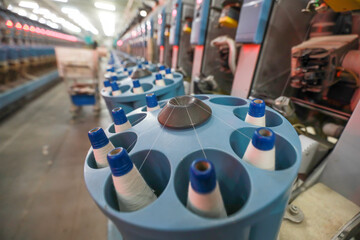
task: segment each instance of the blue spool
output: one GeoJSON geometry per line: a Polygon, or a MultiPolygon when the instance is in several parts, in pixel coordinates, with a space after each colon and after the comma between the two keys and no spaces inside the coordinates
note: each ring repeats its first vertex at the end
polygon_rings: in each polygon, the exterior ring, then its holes
{"type": "MultiPolygon", "coordinates": [[[[180,73],[173,73],[173,79],[164,79],[166,86],[156,86],[155,81],[156,73],[154,73],[150,76],[144,77],[138,79],[142,87],[143,87],[144,93],[136,94],[133,93],[133,80],[128,77],[121,79],[117,81],[120,85],[119,87],[122,93],[121,95],[117,96],[112,96],[108,91],[107,93],[104,89],[100,92],[105,101],[110,115],[112,110],[117,107],[122,107],[126,113],[128,113],[139,107],[146,105],[146,100],[145,96],[149,93],[154,93],[157,97],[158,101],[164,100],[172,97],[182,95],[184,94],[183,77],[180,73]]],[[[115,62],[120,62],[116,55],[114,55],[115,62]]]]}
{"type": "Polygon", "coordinates": [[[141,240],[149,239],[166,240],[170,239],[181,240],[196,240],[200,239],[215,240],[222,239],[231,240],[246,239],[253,240],[276,239],[291,190],[292,182],[296,178],[301,158],[301,148],[298,135],[290,123],[276,111],[266,107],[267,126],[276,134],[276,171],[271,171],[260,169],[242,160],[245,151],[257,127],[244,121],[249,107],[249,100],[229,96],[217,95],[197,95],[196,97],[203,101],[212,109],[212,117],[203,124],[196,127],[196,135],[193,128],[173,130],[162,126],[157,119],[160,110],[149,112],[142,108],[136,110],[127,115],[133,127],[121,133],[115,134],[113,123],[106,130],[110,140],[116,147],[122,147],[128,150],[131,159],[138,169],[142,165],[140,172],[148,184],[155,192],[158,198],[155,202],[140,210],[133,212],[123,212],[119,210],[109,167],[97,169],[91,147],[87,155],[84,168],[85,181],[91,196],[102,211],[111,220],[121,233],[124,239],[141,240]],[[204,153],[208,160],[213,163],[228,216],[223,219],[210,219],[198,216],[186,208],[187,193],[189,181],[189,170],[193,161],[200,158],[204,158],[204,153]],[[159,136],[154,144],[154,136],[159,136]]]}

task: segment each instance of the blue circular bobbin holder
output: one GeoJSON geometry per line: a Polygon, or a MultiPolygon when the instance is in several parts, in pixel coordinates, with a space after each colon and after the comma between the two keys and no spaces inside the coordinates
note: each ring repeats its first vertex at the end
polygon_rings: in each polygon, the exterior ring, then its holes
{"type": "Polygon", "coordinates": [[[133,91],[133,86],[132,79],[128,77],[116,81],[118,84],[122,94],[118,96],[112,96],[112,94],[102,89],[101,94],[105,101],[110,115],[112,110],[117,107],[122,107],[126,113],[128,113],[139,107],[146,105],[146,94],[150,93],[154,93],[157,97],[158,101],[164,100],[173,97],[182,95],[184,94],[183,75],[175,72],[173,75],[173,79],[164,79],[166,86],[157,86],[155,83],[155,79],[156,73],[153,73],[147,77],[139,78],[138,79],[145,93],[135,94],[133,91]]]}
{"type": "Polygon", "coordinates": [[[115,147],[122,147],[128,150],[131,159],[138,168],[142,165],[140,172],[147,183],[155,192],[158,197],[154,202],[144,208],[134,212],[123,212],[119,209],[109,167],[97,169],[92,149],[87,153],[84,169],[85,181],[91,196],[102,211],[113,223],[120,232],[124,239],[139,240],[166,240],[170,239],[181,240],[196,240],[200,239],[215,240],[221,239],[232,240],[246,239],[253,240],[276,239],[289,198],[292,184],[297,175],[301,159],[301,148],[298,135],[290,123],[278,113],[266,106],[266,124],[276,135],[276,171],[271,171],[260,169],[246,162],[242,158],[257,126],[244,122],[249,105],[249,100],[229,96],[217,95],[194,95],[212,109],[212,115],[208,120],[200,125],[185,129],[173,129],[165,127],[158,122],[158,115],[162,109],[146,113],[146,108],[139,108],[127,115],[133,127],[121,133],[115,134],[113,123],[107,128],[106,133],[115,147]],[[196,159],[205,157],[214,164],[218,181],[228,217],[223,219],[212,219],[201,217],[189,211],[186,207],[190,165],[196,159]]]}

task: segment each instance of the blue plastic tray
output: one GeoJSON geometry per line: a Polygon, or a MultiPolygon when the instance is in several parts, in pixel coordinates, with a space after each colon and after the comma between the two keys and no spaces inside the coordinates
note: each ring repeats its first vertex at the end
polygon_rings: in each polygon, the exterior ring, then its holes
{"type": "Polygon", "coordinates": [[[193,240],[206,239],[215,240],[224,239],[228,240],[249,239],[253,240],[276,239],[290,194],[292,184],[297,175],[301,158],[301,150],[299,138],[296,132],[289,122],[279,114],[270,108],[266,109],[267,126],[271,128],[276,134],[276,171],[270,171],[259,169],[243,161],[242,157],[256,127],[244,121],[249,104],[249,100],[221,95],[196,95],[212,109],[212,116],[207,122],[193,129],[176,130],[165,128],[157,121],[157,116],[162,109],[147,113],[145,108],[140,108],[127,115],[133,127],[123,133],[115,134],[113,124],[107,130],[107,134],[115,147],[123,147],[127,149],[132,160],[138,168],[142,165],[140,172],[148,184],[155,192],[158,197],[156,201],[144,208],[130,213],[119,210],[109,167],[97,169],[91,147],[87,155],[84,168],[85,181],[88,189],[93,199],[106,216],[115,224],[125,239],[148,240],[182,239],[193,240]],[[210,219],[201,217],[189,211],[186,207],[187,192],[189,181],[189,166],[194,159],[205,156],[214,163],[221,191],[229,217],[224,219],[210,219]]]}

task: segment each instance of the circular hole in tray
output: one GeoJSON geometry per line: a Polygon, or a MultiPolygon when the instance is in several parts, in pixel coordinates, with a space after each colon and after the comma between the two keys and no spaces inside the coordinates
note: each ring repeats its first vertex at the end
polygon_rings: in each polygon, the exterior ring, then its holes
{"type": "MultiPolygon", "coordinates": [[[[135,114],[128,116],[127,116],[130,123],[131,123],[132,127],[133,127],[139,123],[143,120],[144,120],[147,115],[146,113],[137,113],[139,114],[135,114]]],[[[108,130],[111,133],[115,133],[114,123],[112,123],[108,130]]]]}
{"type": "MultiPolygon", "coordinates": [[[[140,172],[142,176],[151,189],[153,189],[157,197],[161,195],[164,190],[169,182],[171,170],[169,161],[165,155],[159,151],[153,150],[144,150],[131,155],[130,157],[134,164],[138,169],[143,164],[140,172]],[[145,157],[147,159],[143,165],[145,157]]],[[[116,194],[111,175],[106,182],[105,189],[105,198],[108,204],[114,209],[120,211],[117,200],[116,194]]]]}
{"type": "MultiPolygon", "coordinates": [[[[282,170],[286,169],[290,167],[295,163],[296,159],[296,152],[293,146],[285,139],[279,135],[275,134],[276,135],[275,142],[275,152],[276,150],[275,157],[276,161],[275,168],[277,170],[282,170]]],[[[230,144],[234,152],[241,158],[242,158],[244,154],[256,128],[249,127],[245,128],[241,128],[233,132],[230,137],[230,144]]]]}
{"type": "MultiPolygon", "coordinates": [[[[214,165],[217,179],[219,183],[220,189],[227,213],[228,217],[240,210],[247,200],[250,193],[250,182],[249,177],[245,169],[237,159],[226,153],[218,150],[206,149],[204,151],[208,160],[210,160],[214,165]]],[[[195,160],[200,158],[204,158],[203,150],[199,150],[186,156],[178,166],[175,172],[174,183],[176,194],[182,204],[186,207],[189,182],[189,171],[191,163],[195,160]]]]}
{"type": "MultiPolygon", "coordinates": [[[[125,133],[121,133],[111,136],[109,139],[115,147],[122,147],[126,149],[129,153],[132,150],[135,145],[137,141],[137,134],[133,132],[123,132],[125,133]]],[[[92,150],[88,157],[87,162],[89,167],[95,169],[97,169],[98,168],[96,164],[95,158],[92,150]]]]}
{"type": "MultiPolygon", "coordinates": [[[[164,101],[160,101],[159,103],[160,109],[162,108],[167,104],[168,100],[164,101]]],[[[143,112],[147,112],[147,107],[145,107],[147,106],[143,107],[141,111],[143,112]]]]}
{"type": "Polygon", "coordinates": [[[204,101],[202,100],[207,100],[210,98],[208,96],[202,95],[194,95],[194,97],[198,99],[204,101]]]}
{"type": "MultiPolygon", "coordinates": [[[[174,83],[174,81],[170,79],[164,79],[165,84],[166,86],[170,85],[174,83]]],[[[153,84],[156,85],[156,80],[155,81],[154,79],[153,84]]]]}
{"type": "MultiPolygon", "coordinates": [[[[277,114],[271,111],[267,110],[266,111],[265,115],[266,123],[266,127],[275,127],[281,125],[283,122],[282,118],[277,114]]],[[[235,116],[244,121],[245,121],[246,116],[248,111],[248,108],[246,107],[241,107],[239,108],[235,108],[233,112],[235,116]]]]}
{"type": "Polygon", "coordinates": [[[217,104],[229,106],[239,106],[247,104],[248,103],[244,100],[239,98],[231,97],[218,97],[210,99],[210,102],[217,104]]]}
{"type": "MultiPolygon", "coordinates": [[[[144,91],[145,92],[146,92],[152,89],[153,87],[153,85],[148,83],[142,83],[141,85],[144,91]]],[[[131,92],[134,93],[133,90],[133,88],[131,88],[131,92]]]]}
{"type": "MultiPolygon", "coordinates": [[[[122,94],[129,90],[130,88],[130,86],[128,85],[120,85],[119,88],[122,94]]],[[[122,96],[120,95],[118,96],[114,96],[117,97],[122,96]]],[[[113,96],[111,92],[110,94],[112,96],[113,96]]]]}

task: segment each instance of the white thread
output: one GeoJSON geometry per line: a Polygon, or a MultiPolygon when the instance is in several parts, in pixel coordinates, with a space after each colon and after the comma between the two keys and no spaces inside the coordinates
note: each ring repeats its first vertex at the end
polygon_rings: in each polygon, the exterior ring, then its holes
{"type": "Polygon", "coordinates": [[[174,108],[171,111],[164,124],[161,128],[160,131],[152,145],[150,149],[147,153],[147,154],[144,159],[142,163],[139,168],[139,170],[140,172],[147,159],[151,151],[155,145],[163,131],[164,128],[166,124],[173,112],[174,108]]]}
{"type": "Polygon", "coordinates": [[[237,129],[232,126],[223,120],[219,117],[217,117],[212,111],[212,113],[208,111],[201,106],[197,104],[194,101],[194,104],[198,106],[204,110],[205,111],[209,113],[211,113],[211,115],[215,117],[221,121],[234,130],[248,139],[253,140],[250,137],[245,134],[241,132],[237,129]]]}
{"type": "Polygon", "coordinates": [[[106,92],[110,92],[108,93],[112,92],[112,88],[110,87],[104,87],[106,92]]]}
{"type": "Polygon", "coordinates": [[[158,72],[164,76],[166,73],[166,71],[165,70],[161,70],[158,72]]]}
{"type": "Polygon", "coordinates": [[[227,215],[221,194],[218,182],[217,181],[215,189],[211,192],[206,194],[197,193],[192,187],[190,182],[189,184],[188,193],[187,208],[191,211],[198,215],[205,217],[214,218],[223,218],[227,217],[227,215]]]}
{"type": "Polygon", "coordinates": [[[245,120],[245,122],[252,124],[257,126],[264,127],[266,126],[265,115],[261,117],[255,117],[251,116],[247,113],[245,120]]]}
{"type": "Polygon", "coordinates": [[[259,168],[267,170],[275,170],[275,146],[270,150],[265,151],[263,150],[257,149],[252,143],[252,141],[250,141],[248,146],[244,154],[243,159],[243,160],[248,162],[253,165],[259,168]]]}
{"type": "Polygon", "coordinates": [[[147,111],[149,112],[154,111],[160,109],[159,103],[157,106],[151,108],[147,107],[147,111]]]}
{"type": "Polygon", "coordinates": [[[134,94],[144,93],[144,91],[142,87],[141,86],[139,87],[134,87],[133,90],[134,94]]]}
{"type": "Polygon", "coordinates": [[[98,168],[103,168],[108,166],[107,155],[109,152],[115,148],[111,142],[109,140],[109,143],[103,147],[98,149],[93,149],[94,157],[98,168]]]}
{"type": "Polygon", "coordinates": [[[155,80],[155,84],[158,86],[166,86],[166,85],[163,79],[159,79],[161,80],[155,80]]]}
{"type": "Polygon", "coordinates": [[[120,210],[126,212],[130,212],[135,211],[144,207],[148,205],[157,199],[156,195],[154,193],[147,184],[134,164],[132,170],[128,173],[122,176],[116,177],[117,176],[112,176],[120,210]]]}
{"type": "Polygon", "coordinates": [[[120,133],[126,130],[131,128],[132,126],[130,122],[128,120],[127,122],[119,125],[114,124],[115,131],[116,133],[120,133]]]}
{"type": "MultiPolygon", "coordinates": [[[[188,116],[194,131],[198,142],[201,148],[202,152],[204,156],[204,158],[208,158],[207,157],[205,153],[204,149],[201,143],[198,135],[194,125],[191,117],[189,113],[187,108],[185,108],[187,112],[188,116]]],[[[174,98],[177,102],[179,106],[181,104],[176,100],[178,99],[174,98]]]]}

